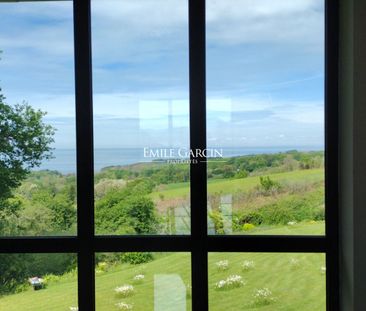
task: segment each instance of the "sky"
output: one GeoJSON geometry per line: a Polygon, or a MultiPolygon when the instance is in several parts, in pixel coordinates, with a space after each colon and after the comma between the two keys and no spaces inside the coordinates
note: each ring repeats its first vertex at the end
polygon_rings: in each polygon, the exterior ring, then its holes
{"type": "MultiPolygon", "coordinates": [[[[324,7],[321,0],[207,0],[207,52],[207,142],[212,147],[276,147],[281,146],[322,148],[324,137],[324,7]]],[[[188,20],[188,4],[186,0],[92,0],[92,22],[94,129],[95,148],[139,147],[187,147],[189,142],[188,20]]],[[[34,107],[48,112],[45,121],[57,128],[54,148],[75,148],[75,129],[72,1],[68,2],[16,3],[0,5],[0,47],[2,51],[0,63],[0,86],[8,104],[14,104],[25,101],[34,107]]]]}

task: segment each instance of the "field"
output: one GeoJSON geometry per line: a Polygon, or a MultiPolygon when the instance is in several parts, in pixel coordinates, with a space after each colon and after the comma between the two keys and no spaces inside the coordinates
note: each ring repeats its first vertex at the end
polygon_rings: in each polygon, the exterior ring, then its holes
{"type": "MultiPolygon", "coordinates": [[[[211,253],[209,257],[209,280],[210,310],[231,310],[263,310],[267,311],[278,310],[305,310],[325,310],[325,275],[322,268],[325,264],[324,254],[286,254],[256,253],[211,253]],[[246,283],[244,286],[227,290],[215,290],[215,283],[233,274],[239,274],[246,283]],[[255,303],[254,296],[255,291],[266,287],[271,290],[273,301],[267,305],[255,303]],[[244,260],[254,261],[255,267],[247,271],[243,271],[241,265],[244,260]],[[221,260],[229,260],[228,270],[221,271],[217,268],[216,263],[221,260]]],[[[153,297],[154,293],[153,286],[154,274],[178,274],[185,285],[190,284],[190,257],[188,253],[172,253],[168,254],[155,254],[155,259],[151,262],[140,265],[122,264],[110,267],[106,272],[96,273],[96,302],[98,311],[105,311],[118,310],[116,303],[122,301],[133,305],[133,310],[140,311],[154,310],[153,297]],[[136,292],[131,296],[123,299],[118,297],[113,289],[124,284],[133,284],[136,292]],[[145,278],[141,284],[134,284],[133,277],[139,273],[145,274],[145,278]]],[[[53,310],[57,311],[70,310],[69,306],[76,306],[76,277],[63,279],[56,283],[50,283],[46,289],[37,291],[29,290],[16,294],[0,298],[0,310],[15,311],[48,311],[53,310]]],[[[291,229],[300,234],[305,231],[321,232],[321,224],[299,224],[297,228],[291,229]]],[[[191,300],[188,292],[187,297],[187,310],[191,310],[190,306],[191,300]]]]}
{"type": "MultiPolygon", "coordinates": [[[[233,193],[237,191],[247,191],[252,189],[258,185],[259,179],[258,175],[241,179],[208,179],[208,193],[220,193],[224,194],[233,193]]],[[[279,182],[306,183],[311,183],[324,180],[324,169],[310,169],[308,170],[300,170],[288,172],[272,174],[270,175],[272,180],[279,182]]],[[[189,195],[189,182],[184,183],[179,183],[169,184],[163,187],[160,191],[156,191],[151,194],[151,197],[155,199],[162,195],[167,199],[171,198],[184,197],[189,195]]]]}

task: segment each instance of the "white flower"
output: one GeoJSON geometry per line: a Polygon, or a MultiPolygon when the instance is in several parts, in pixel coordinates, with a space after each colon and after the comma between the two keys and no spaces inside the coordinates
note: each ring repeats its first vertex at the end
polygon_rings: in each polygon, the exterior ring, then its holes
{"type": "Polygon", "coordinates": [[[298,223],[295,221],[291,221],[287,223],[287,225],[292,226],[298,223]]]}
{"type": "Polygon", "coordinates": [[[115,288],[115,292],[123,297],[127,297],[132,295],[134,292],[134,287],[131,285],[122,285],[124,286],[117,287],[115,288]]]}
{"type": "Polygon", "coordinates": [[[216,262],[216,265],[218,269],[219,270],[223,271],[228,269],[229,265],[229,261],[227,260],[223,260],[216,262]]]}
{"type": "Polygon", "coordinates": [[[141,281],[146,277],[142,274],[138,274],[134,276],[133,280],[136,281],[141,281]]]}
{"type": "Polygon", "coordinates": [[[320,269],[322,274],[325,274],[326,272],[326,267],[324,266],[322,266],[321,269],[320,269]]]}
{"type": "Polygon", "coordinates": [[[69,309],[71,310],[69,311],[78,311],[79,310],[78,307],[71,306],[69,309]]]}
{"type": "Polygon", "coordinates": [[[229,289],[243,286],[245,283],[242,279],[242,277],[238,275],[230,275],[227,279],[223,280],[221,280],[215,284],[215,288],[218,289],[229,289]]]}
{"type": "Polygon", "coordinates": [[[265,305],[269,304],[274,301],[275,301],[275,298],[273,298],[273,295],[271,291],[267,288],[263,288],[261,289],[257,289],[254,294],[254,300],[255,304],[260,305],[265,305]]]}
{"type": "Polygon", "coordinates": [[[219,289],[224,288],[226,285],[226,280],[221,280],[215,284],[215,287],[219,289]]]}
{"type": "Polygon", "coordinates": [[[255,266],[255,265],[254,261],[246,260],[242,263],[241,267],[243,268],[241,269],[246,271],[254,268],[255,266]]]}
{"type": "Polygon", "coordinates": [[[126,302],[120,302],[116,304],[116,307],[121,310],[131,310],[133,309],[133,305],[125,303],[126,302]]]}

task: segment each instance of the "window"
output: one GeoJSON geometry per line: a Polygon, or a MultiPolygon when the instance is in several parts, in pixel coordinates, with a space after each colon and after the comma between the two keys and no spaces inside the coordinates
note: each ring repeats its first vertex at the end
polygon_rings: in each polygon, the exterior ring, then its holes
{"type": "MultiPolygon", "coordinates": [[[[236,22],[244,17],[236,12],[239,1],[190,0],[186,1],[123,1],[73,0],[76,145],[76,231],[61,230],[54,235],[37,231],[34,237],[0,236],[0,257],[20,253],[37,258],[42,253],[70,260],[77,254],[78,299],[71,297],[69,307],[79,306],[79,310],[102,310],[106,307],[127,308],[135,302],[131,298],[134,288],[118,282],[127,278],[138,289],[134,294],[142,304],[133,306],[137,310],[169,310],[173,306],[165,299],[167,291],[181,310],[218,310],[243,307],[252,308],[277,302],[292,308],[299,303],[296,297],[306,298],[305,310],[338,310],[337,155],[337,21],[334,1],[300,1],[279,1],[275,4],[264,0],[255,8],[260,14],[259,31],[271,30],[267,35],[280,37],[271,23],[265,25],[269,6],[278,12],[277,19],[286,17],[278,31],[291,27],[291,38],[285,53],[275,44],[270,48],[253,39],[260,49],[248,51],[253,47],[240,37],[255,29],[240,28],[236,22]],[[322,143],[323,137],[316,136],[324,127],[324,182],[322,198],[325,204],[325,229],[305,231],[301,226],[291,232],[294,220],[286,221],[286,233],[271,226],[268,231],[255,231],[258,224],[251,220],[259,214],[245,215],[238,230],[233,227],[233,205],[243,193],[235,191],[234,182],[227,185],[228,192],[220,192],[224,186],[209,178],[225,176],[241,182],[251,172],[260,182],[261,198],[279,204],[271,196],[274,190],[281,197],[281,178],[274,177],[265,170],[251,171],[244,163],[229,162],[227,166],[215,166],[215,160],[226,161],[237,153],[233,149],[226,158],[220,154],[223,137],[233,141],[234,147],[238,145],[238,131],[243,131],[243,121],[256,122],[260,119],[267,121],[266,114],[275,112],[291,114],[292,120],[299,112],[311,117],[309,108],[289,111],[290,103],[279,105],[275,96],[267,98],[273,105],[271,111],[246,109],[249,99],[259,106],[264,99],[242,96],[234,82],[238,78],[249,89],[256,80],[263,84],[280,83],[275,75],[282,74],[292,79],[292,72],[307,51],[292,58],[290,54],[304,48],[301,44],[305,31],[298,19],[304,17],[297,14],[301,5],[307,5],[312,12],[310,24],[320,25],[317,47],[325,41],[324,57],[314,57],[318,69],[324,65],[324,87],[319,78],[315,84],[317,96],[326,98],[324,106],[310,105],[310,110],[322,110],[326,119],[313,126],[278,128],[279,123],[266,123],[258,137],[248,134],[240,136],[241,143],[254,138],[271,140],[296,139],[301,131],[310,132],[309,137],[301,137],[298,141],[322,143]],[[110,174],[122,174],[112,186],[126,190],[123,178],[138,177],[142,180],[157,173],[156,167],[167,173],[156,177],[183,182],[183,187],[163,188],[143,202],[139,196],[150,185],[142,183],[136,191],[138,199],[130,197],[130,192],[121,192],[121,198],[109,198],[137,208],[127,211],[133,213],[143,205],[150,212],[151,200],[158,203],[166,220],[164,230],[156,230],[157,223],[141,221],[113,227],[99,223],[98,212],[113,218],[118,211],[109,206],[103,209],[96,200],[108,197],[102,185],[110,174]],[[117,173],[112,169],[102,171],[105,175],[98,175],[102,167],[119,165],[104,154],[102,148],[116,149],[113,140],[131,152],[129,165],[148,158],[155,166],[141,174],[141,167],[130,167],[117,173]],[[103,273],[104,266],[100,262],[114,256],[130,262],[148,262],[151,253],[156,253],[160,261],[116,271],[115,276],[103,273]],[[176,170],[161,160],[167,155],[155,152],[175,148],[189,150],[176,170]],[[289,63],[283,73],[278,65],[271,67],[275,57],[288,59],[289,63]],[[102,293],[113,292],[120,298],[121,307],[102,293]],[[238,39],[242,45],[236,55],[231,47],[238,39]],[[137,148],[145,150],[141,159],[132,150],[137,148]],[[179,201],[170,196],[173,191],[180,191],[179,201]],[[225,44],[218,44],[216,35],[226,38],[225,44]],[[247,68],[252,80],[243,81],[247,68]],[[247,290],[244,296],[239,295],[242,286],[247,290]],[[218,9],[223,15],[215,15],[218,9]],[[138,34],[131,31],[138,28],[138,34]]],[[[300,68],[304,83],[285,90],[296,100],[301,88],[315,87],[305,76],[314,62],[310,61],[300,68]]],[[[299,165],[293,151],[272,160],[291,167],[299,165]]],[[[310,160],[322,166],[320,153],[311,154],[310,160]]],[[[323,176],[319,171],[312,182],[321,184],[323,176]]],[[[242,0],[240,7],[253,5],[252,1],[242,0]]],[[[67,0],[59,10],[71,5],[67,0]]],[[[45,9],[54,10],[52,1],[45,9]]],[[[75,284],[69,284],[71,291],[75,292],[75,284]]],[[[33,9],[36,2],[25,4],[33,9]]],[[[169,156],[171,160],[177,160],[177,155],[169,156]]],[[[51,32],[49,38],[58,42],[51,32]]],[[[22,4],[12,4],[15,10],[22,4]]],[[[127,156],[117,152],[117,157],[127,156]]],[[[273,172],[280,167],[273,165],[273,172]]],[[[297,204],[295,199],[288,204],[297,204]]]]}

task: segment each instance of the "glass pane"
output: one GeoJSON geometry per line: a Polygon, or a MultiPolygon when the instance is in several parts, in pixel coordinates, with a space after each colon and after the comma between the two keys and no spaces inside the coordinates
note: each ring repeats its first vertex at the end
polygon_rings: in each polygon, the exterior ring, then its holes
{"type": "Polygon", "coordinates": [[[93,0],[92,5],[94,104],[95,182],[96,234],[190,234],[189,172],[188,155],[189,141],[188,62],[188,8],[187,1],[173,0],[161,3],[151,0],[136,1],[132,0],[114,1],[104,1],[93,0]]]}
{"type": "Polygon", "coordinates": [[[210,234],[324,234],[324,39],[324,1],[279,1],[261,0],[225,1],[207,0],[207,138],[209,147],[220,150],[221,155],[208,161],[208,229],[210,234]]]}
{"type": "Polygon", "coordinates": [[[76,311],[78,306],[77,295],[77,256],[74,254],[0,254],[0,310],[17,311],[63,311],[67,310],[76,311]]]}
{"type": "Polygon", "coordinates": [[[209,309],[213,311],[230,310],[293,310],[304,311],[312,310],[317,311],[326,310],[325,254],[288,253],[209,253],[209,309]]]}
{"type": "Polygon", "coordinates": [[[2,138],[0,145],[0,176],[1,181],[0,196],[0,235],[74,235],[76,230],[75,143],[75,127],[73,53],[73,15],[72,2],[33,3],[0,3],[0,49],[2,50],[0,62],[0,134],[2,138]]]}
{"type": "Polygon", "coordinates": [[[179,311],[184,311],[191,310],[191,274],[190,270],[191,264],[190,253],[98,253],[96,256],[96,299],[97,311],[122,310],[147,311],[151,310],[158,311],[166,311],[170,310],[179,311]]]}

